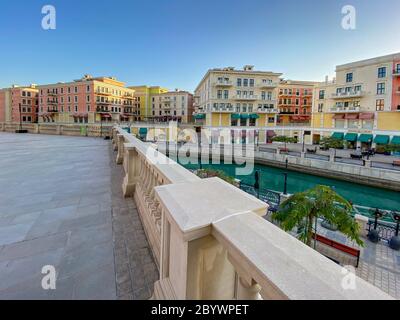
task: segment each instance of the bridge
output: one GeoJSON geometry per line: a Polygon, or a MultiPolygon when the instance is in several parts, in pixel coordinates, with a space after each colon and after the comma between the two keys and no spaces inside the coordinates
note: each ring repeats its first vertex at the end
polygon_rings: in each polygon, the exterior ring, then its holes
{"type": "Polygon", "coordinates": [[[262,218],[268,208],[267,204],[217,178],[201,179],[128,133],[117,127],[112,130],[112,143],[98,138],[45,135],[21,135],[0,133],[0,260],[0,299],[147,299],[151,297],[158,299],[392,299],[387,294],[360,278],[355,276],[355,286],[350,289],[343,285],[344,269],[262,218]],[[54,266],[57,272],[57,290],[43,290],[42,285],[42,266],[54,266]]]}

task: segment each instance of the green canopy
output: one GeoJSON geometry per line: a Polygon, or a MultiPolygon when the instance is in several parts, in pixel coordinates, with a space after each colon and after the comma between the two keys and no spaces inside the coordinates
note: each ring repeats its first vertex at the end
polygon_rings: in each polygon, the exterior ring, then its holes
{"type": "Polygon", "coordinates": [[[374,141],[376,144],[380,144],[385,145],[389,143],[389,139],[391,138],[387,135],[376,135],[375,139],[374,140],[374,141]]]}
{"type": "Polygon", "coordinates": [[[148,129],[146,128],[140,128],[139,130],[139,134],[142,135],[146,135],[148,131],[148,129]]]}
{"type": "Polygon", "coordinates": [[[358,137],[358,134],[356,133],[348,133],[346,134],[344,139],[349,142],[356,142],[358,137]]]}
{"type": "Polygon", "coordinates": [[[359,138],[359,141],[363,143],[371,143],[373,140],[373,135],[371,134],[361,134],[359,138]]]}
{"type": "Polygon", "coordinates": [[[231,118],[232,120],[236,120],[240,119],[240,114],[234,113],[232,115],[231,113],[231,118]]]}
{"type": "Polygon", "coordinates": [[[250,117],[250,115],[248,114],[241,114],[240,117],[242,119],[249,119],[250,117]]]}
{"type": "Polygon", "coordinates": [[[400,145],[400,136],[394,136],[391,141],[391,144],[396,145],[400,145]]]}
{"type": "Polygon", "coordinates": [[[258,119],[261,117],[257,114],[250,114],[250,118],[253,119],[258,119]]]}
{"type": "Polygon", "coordinates": [[[343,140],[344,134],[345,133],[339,132],[334,132],[331,137],[331,138],[336,139],[343,140]]]}
{"type": "Polygon", "coordinates": [[[197,114],[193,117],[196,119],[205,119],[206,115],[204,114],[197,114]]]}

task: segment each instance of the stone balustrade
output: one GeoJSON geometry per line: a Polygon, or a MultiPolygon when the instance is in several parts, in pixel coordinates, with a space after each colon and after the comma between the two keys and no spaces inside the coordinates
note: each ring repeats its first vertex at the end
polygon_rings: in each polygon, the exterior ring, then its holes
{"type": "Polygon", "coordinates": [[[134,197],[146,234],[159,268],[160,278],[154,285],[154,299],[334,299],[391,299],[391,297],[365,281],[352,274],[264,219],[268,206],[263,202],[218,178],[201,179],[156,150],[151,144],[142,142],[118,127],[114,127],[112,132],[113,144],[117,152],[117,162],[122,163],[126,174],[122,184],[124,195],[134,197]]]}

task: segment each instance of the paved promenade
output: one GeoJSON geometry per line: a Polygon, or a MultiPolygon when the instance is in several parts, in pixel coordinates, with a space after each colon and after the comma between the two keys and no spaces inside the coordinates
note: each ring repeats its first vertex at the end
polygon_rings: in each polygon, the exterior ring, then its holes
{"type": "Polygon", "coordinates": [[[122,167],[114,165],[114,158],[108,141],[94,138],[33,135],[19,135],[7,133],[0,133],[0,299],[147,299],[151,296],[153,284],[157,277],[157,272],[133,199],[124,200],[121,193],[122,167]],[[41,283],[43,278],[42,267],[47,265],[54,266],[57,273],[56,290],[43,290],[41,283]]]}

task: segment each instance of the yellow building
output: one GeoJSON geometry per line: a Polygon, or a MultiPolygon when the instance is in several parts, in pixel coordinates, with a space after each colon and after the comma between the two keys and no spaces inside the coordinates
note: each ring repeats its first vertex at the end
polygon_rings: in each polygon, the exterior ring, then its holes
{"type": "Polygon", "coordinates": [[[219,129],[230,128],[232,135],[243,134],[247,131],[253,131],[258,138],[260,143],[265,143],[268,139],[268,135],[272,136],[273,132],[268,133],[267,127],[275,127],[277,124],[279,111],[277,105],[279,78],[282,73],[277,73],[265,71],[256,71],[253,66],[246,65],[241,71],[231,67],[220,69],[212,69],[208,71],[200,82],[195,91],[195,112],[194,117],[196,123],[208,129],[218,131],[219,129]]]}
{"type": "Polygon", "coordinates": [[[396,62],[400,60],[400,53],[336,66],[336,79],[317,84],[314,89],[312,117],[312,128],[313,142],[317,143],[323,136],[342,136],[353,147],[373,147],[383,141],[388,142],[395,136],[400,135],[400,117],[399,106],[400,100],[399,75],[396,71],[396,62]]]}
{"type": "Polygon", "coordinates": [[[168,89],[160,87],[161,86],[148,86],[144,85],[140,86],[130,86],[129,88],[134,90],[135,92],[135,98],[136,96],[140,105],[140,119],[143,121],[150,120],[148,119],[152,117],[152,97],[159,94],[168,92],[168,89]]]}

